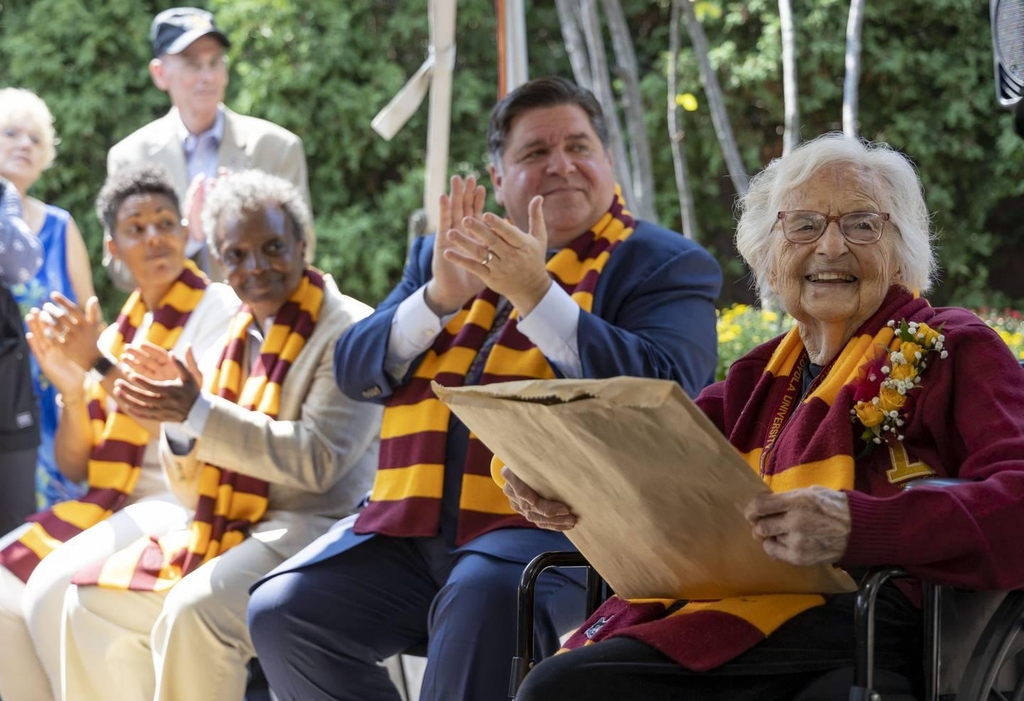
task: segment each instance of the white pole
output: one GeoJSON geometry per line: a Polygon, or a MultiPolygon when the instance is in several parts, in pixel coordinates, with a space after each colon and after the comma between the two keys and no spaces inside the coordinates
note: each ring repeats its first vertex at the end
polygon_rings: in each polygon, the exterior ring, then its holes
{"type": "Polygon", "coordinates": [[[427,214],[427,231],[434,231],[439,224],[439,198],[447,189],[447,173],[449,149],[451,116],[452,76],[455,62],[455,34],[456,0],[430,0],[430,42],[435,54],[435,63],[431,82],[428,118],[428,135],[426,149],[426,174],[424,192],[424,208],[427,214]]]}
{"type": "Polygon", "coordinates": [[[864,0],[851,0],[848,21],[846,39],[845,69],[842,112],[843,132],[850,137],[856,137],[858,130],[858,90],[860,67],[861,43],[861,36],[863,20],[864,0]]]}
{"type": "Polygon", "coordinates": [[[528,71],[528,56],[526,32],[525,0],[506,0],[503,4],[504,10],[504,23],[506,54],[504,67],[506,92],[510,92],[529,80],[528,71]]]}

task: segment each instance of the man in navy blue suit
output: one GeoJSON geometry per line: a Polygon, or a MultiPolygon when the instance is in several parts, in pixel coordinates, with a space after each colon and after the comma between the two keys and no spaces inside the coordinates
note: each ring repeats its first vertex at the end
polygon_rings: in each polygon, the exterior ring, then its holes
{"type": "MultiPolygon", "coordinates": [[[[452,178],[450,193],[441,199],[441,234],[416,240],[402,282],[371,316],[356,324],[338,341],[334,374],[346,395],[385,404],[379,468],[370,501],[351,527],[335,529],[269,575],[254,589],[249,609],[250,633],[273,690],[282,701],[331,699],[397,701],[400,697],[378,661],[426,642],[428,659],[420,698],[426,701],[493,701],[506,697],[515,637],[516,587],[524,565],[540,552],[571,548],[563,534],[536,529],[516,515],[490,476],[491,453],[429,392],[431,379],[447,385],[478,384],[530,377],[600,378],[627,375],[675,380],[692,396],[711,381],[716,362],[715,299],[722,283],[719,268],[707,251],[678,234],[629,216],[615,183],[603,116],[593,94],[559,78],[543,78],[521,86],[494,107],[488,133],[491,184],[507,218],[483,213],[485,192],[473,179],[452,178]]],[[[584,588],[571,576],[555,573],[542,576],[537,593],[537,651],[544,657],[558,649],[558,636],[582,622],[584,588]]]]}

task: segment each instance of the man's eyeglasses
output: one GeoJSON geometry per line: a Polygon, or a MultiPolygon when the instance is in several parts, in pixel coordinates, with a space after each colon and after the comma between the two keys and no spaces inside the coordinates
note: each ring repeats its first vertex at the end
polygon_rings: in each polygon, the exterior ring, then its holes
{"type": "Polygon", "coordinates": [[[222,55],[205,61],[205,62],[197,58],[179,56],[175,57],[185,72],[193,76],[198,75],[207,69],[216,72],[227,69],[229,62],[228,56],[222,55]]]}
{"type": "Polygon", "coordinates": [[[854,212],[829,216],[819,212],[804,210],[779,211],[777,217],[781,225],[784,236],[790,242],[796,244],[804,244],[816,242],[824,233],[828,225],[833,221],[837,222],[843,236],[849,243],[858,245],[873,244],[881,238],[885,224],[890,218],[889,213],[869,212],[854,212]]]}

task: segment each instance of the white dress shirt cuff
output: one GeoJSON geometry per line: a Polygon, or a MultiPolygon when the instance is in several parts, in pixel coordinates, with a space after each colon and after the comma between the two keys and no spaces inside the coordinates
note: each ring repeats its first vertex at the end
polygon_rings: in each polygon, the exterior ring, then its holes
{"type": "Polygon", "coordinates": [[[393,371],[410,362],[430,347],[441,330],[456,313],[438,317],[425,302],[425,284],[399,304],[392,319],[385,362],[385,370],[394,375],[393,371]]]}
{"type": "Polygon", "coordinates": [[[564,377],[572,379],[582,378],[582,367],[577,340],[581,307],[557,284],[552,282],[546,294],[527,317],[519,317],[518,330],[537,346],[549,361],[557,365],[564,377]]]}
{"type": "Polygon", "coordinates": [[[186,455],[191,452],[195,441],[201,437],[209,417],[212,406],[206,392],[201,392],[194,403],[187,416],[185,421],[179,424],[171,423],[163,424],[164,434],[171,450],[174,455],[186,455]]]}

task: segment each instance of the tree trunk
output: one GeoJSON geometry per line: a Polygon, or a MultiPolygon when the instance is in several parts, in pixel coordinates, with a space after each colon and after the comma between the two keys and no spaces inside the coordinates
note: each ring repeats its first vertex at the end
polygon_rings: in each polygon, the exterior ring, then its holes
{"type": "Polygon", "coordinates": [[[858,90],[860,66],[861,42],[861,35],[863,20],[864,0],[851,0],[846,37],[845,73],[842,117],[844,134],[851,137],[856,137],[858,132],[858,90]]]}
{"type": "Polygon", "coordinates": [[[617,112],[617,104],[611,86],[607,65],[602,28],[596,5],[596,0],[580,0],[583,33],[590,58],[590,71],[593,82],[592,90],[603,111],[608,132],[615,173],[627,203],[632,207],[634,189],[626,150],[617,112]]]}
{"type": "Polygon", "coordinates": [[[629,136],[629,151],[632,169],[634,213],[640,218],[654,222],[658,221],[656,206],[651,151],[644,118],[644,109],[640,92],[637,61],[628,25],[619,0],[601,0],[615,53],[618,75],[622,80],[625,103],[625,119],[629,136]]]}
{"type": "Polygon", "coordinates": [[[577,0],[555,0],[563,39],[576,82],[580,86],[592,91],[593,83],[590,72],[589,60],[585,43],[580,33],[580,26],[581,22],[579,5],[577,0]]]}
{"type": "Polygon", "coordinates": [[[692,191],[690,185],[684,147],[685,131],[680,125],[679,114],[679,106],[677,102],[677,72],[679,49],[679,20],[682,3],[691,0],[673,0],[672,5],[670,27],[670,52],[668,70],[668,87],[667,91],[668,113],[667,121],[682,223],[682,234],[689,239],[696,239],[697,230],[692,191]]]}
{"type": "Polygon", "coordinates": [[[681,3],[686,15],[688,32],[698,61],[703,85],[710,109],[712,120],[728,171],[737,194],[742,196],[746,192],[749,179],[739,154],[737,146],[724,105],[721,89],[710,61],[706,37],[695,13],[692,2],[688,0],[681,3]]]}
{"type": "Polygon", "coordinates": [[[784,119],[783,156],[787,155],[800,141],[799,94],[798,89],[795,44],[795,33],[790,0],[779,0],[779,10],[781,30],[783,77],[784,93],[784,119]]]}

